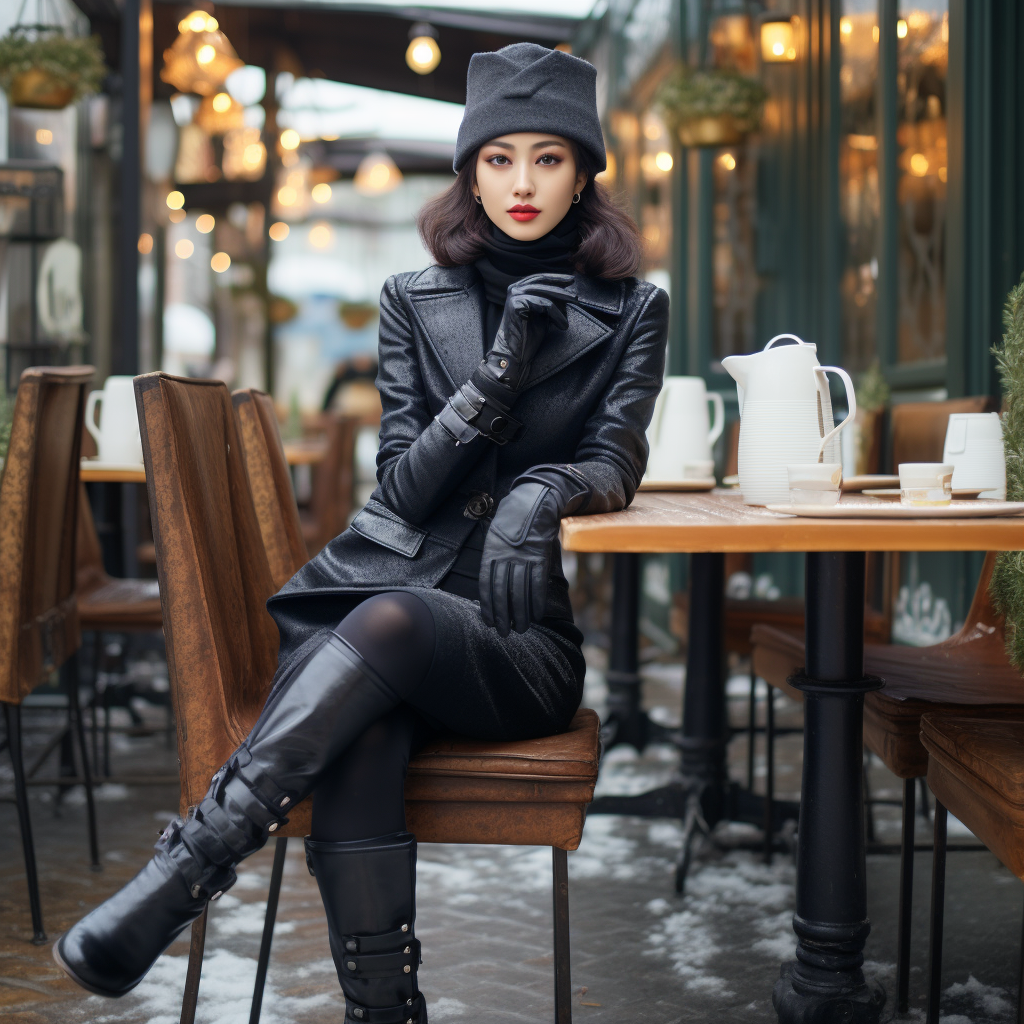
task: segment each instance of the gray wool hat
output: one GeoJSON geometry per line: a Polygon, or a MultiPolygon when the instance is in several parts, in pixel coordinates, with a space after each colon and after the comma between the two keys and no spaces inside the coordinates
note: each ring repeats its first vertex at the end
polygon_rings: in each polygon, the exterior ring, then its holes
{"type": "Polygon", "coordinates": [[[549,49],[537,44],[524,42],[509,45],[495,52],[476,53],[471,57],[467,78],[467,103],[457,138],[454,168],[457,172],[478,147],[499,136],[520,132],[551,132],[576,142],[593,156],[600,171],[606,168],[605,148],[596,102],[596,69],[588,62],[562,51],[549,49]]]}

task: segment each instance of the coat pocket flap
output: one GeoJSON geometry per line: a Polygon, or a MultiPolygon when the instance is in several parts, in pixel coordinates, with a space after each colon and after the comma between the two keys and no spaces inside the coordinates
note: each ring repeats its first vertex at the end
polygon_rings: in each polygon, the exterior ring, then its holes
{"type": "Polygon", "coordinates": [[[364,537],[405,556],[411,558],[416,556],[428,532],[405,521],[381,503],[371,499],[352,521],[350,528],[364,537]]]}

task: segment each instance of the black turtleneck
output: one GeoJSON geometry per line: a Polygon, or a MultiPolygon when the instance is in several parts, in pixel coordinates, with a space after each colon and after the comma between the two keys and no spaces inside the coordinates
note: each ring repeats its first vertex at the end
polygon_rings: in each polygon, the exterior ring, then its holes
{"type": "Polygon", "coordinates": [[[483,341],[483,355],[489,349],[499,327],[508,286],[526,276],[541,273],[559,273],[572,274],[576,271],[571,259],[580,242],[577,210],[574,204],[559,224],[544,236],[532,241],[516,240],[491,223],[490,239],[485,243],[487,254],[474,261],[484,283],[486,303],[485,313],[486,335],[483,341]]]}

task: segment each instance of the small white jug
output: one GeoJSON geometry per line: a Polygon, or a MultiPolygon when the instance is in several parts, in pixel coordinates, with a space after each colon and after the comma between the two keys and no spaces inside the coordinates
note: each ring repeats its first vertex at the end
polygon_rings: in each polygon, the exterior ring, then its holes
{"type": "Polygon", "coordinates": [[[667,376],[657,399],[651,422],[647,432],[650,450],[646,475],[651,480],[678,480],[694,474],[686,467],[712,460],[712,447],[721,435],[725,424],[723,398],[718,392],[707,392],[704,378],[696,376],[667,376]],[[709,422],[708,401],[714,405],[714,422],[709,422]]]}
{"type": "Polygon", "coordinates": [[[1006,470],[1002,425],[999,414],[993,413],[957,413],[949,415],[942,462],[954,465],[952,489],[981,490],[980,498],[1006,499],[1006,470]]]}
{"type": "Polygon", "coordinates": [[[132,376],[114,376],[107,377],[103,390],[94,390],[89,394],[85,411],[85,426],[96,441],[99,461],[118,464],[140,464],[143,460],[141,439],[132,376]],[[99,429],[95,422],[95,410],[97,402],[102,402],[99,429]]]}

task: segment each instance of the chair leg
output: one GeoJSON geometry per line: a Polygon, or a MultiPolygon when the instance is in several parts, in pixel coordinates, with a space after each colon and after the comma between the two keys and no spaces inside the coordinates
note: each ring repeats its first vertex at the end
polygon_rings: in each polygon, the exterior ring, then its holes
{"type": "Polygon", "coordinates": [[[915,832],[915,803],[916,779],[903,779],[903,795],[899,903],[897,966],[897,1011],[905,1014],[908,1009],[912,914],[915,832]]]}
{"type": "Polygon", "coordinates": [[[249,1020],[249,1024],[258,1024],[260,1017],[274,929],[284,868],[287,845],[287,837],[277,838],[263,932],[259,954],[254,991],[249,1020]]]}
{"type": "Polygon", "coordinates": [[[97,631],[94,635],[92,675],[92,694],[90,703],[91,711],[91,727],[92,761],[98,771],[100,763],[98,716],[100,703],[99,680],[101,657],[102,633],[97,631]]]}
{"type": "Polygon", "coordinates": [[[180,1019],[180,1024],[194,1024],[195,1019],[205,943],[209,904],[207,904],[199,918],[192,924],[190,952],[180,1019]]]}
{"type": "Polygon", "coordinates": [[[747,758],[747,788],[749,792],[753,792],[754,782],[755,754],[756,722],[757,677],[751,666],[748,711],[748,735],[747,758]]]}
{"type": "Polygon", "coordinates": [[[552,847],[553,886],[554,956],[555,1024],[571,1024],[571,973],[568,888],[567,851],[552,847]]]}
{"type": "Polygon", "coordinates": [[[36,945],[46,944],[47,940],[43,925],[36,862],[29,810],[21,738],[20,706],[3,703],[9,748],[13,767],[16,802],[22,841],[33,933],[32,943],[36,945]]]}
{"type": "Polygon", "coordinates": [[[774,691],[771,684],[767,684],[765,737],[766,743],[766,784],[764,808],[764,843],[763,860],[766,865],[771,865],[772,859],[774,832],[774,750],[775,734],[774,709],[774,691]]]}
{"type": "Polygon", "coordinates": [[[947,815],[945,807],[936,798],[934,809],[934,840],[929,943],[929,979],[926,1024],[938,1024],[941,983],[942,952],[947,826],[947,815]]]}
{"type": "Polygon", "coordinates": [[[73,728],[81,756],[82,772],[86,797],[87,820],[91,865],[93,871],[101,871],[98,846],[98,838],[93,785],[80,703],[78,654],[74,654],[69,658],[62,670],[65,676],[73,728]]]}

